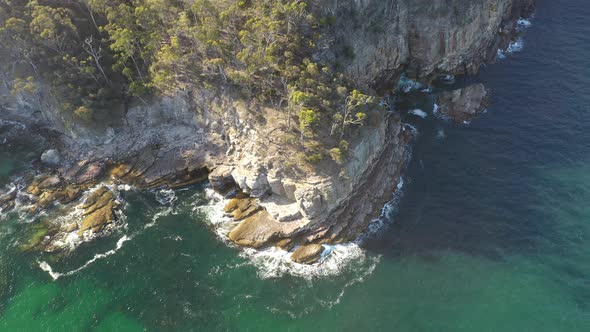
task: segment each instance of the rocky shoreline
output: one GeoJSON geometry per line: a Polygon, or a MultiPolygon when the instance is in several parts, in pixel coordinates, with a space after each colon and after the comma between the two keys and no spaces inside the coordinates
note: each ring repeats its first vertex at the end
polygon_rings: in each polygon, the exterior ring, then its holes
{"type": "MultiPolygon", "coordinates": [[[[58,251],[72,248],[73,244],[106,234],[118,221],[122,205],[114,188],[120,185],[128,185],[141,190],[157,188],[180,188],[208,180],[213,189],[231,199],[224,210],[237,224],[226,236],[237,245],[255,248],[276,246],[292,252],[293,261],[309,264],[314,263],[322,256],[322,244],[351,242],[365,231],[399,184],[403,170],[410,156],[413,133],[402,122],[400,115],[381,105],[370,113],[366,124],[351,141],[346,160],[342,165],[327,162],[298,173],[287,168],[289,147],[282,144],[281,129],[285,122],[284,115],[279,110],[252,106],[236,98],[229,92],[220,96],[205,88],[144,104],[137,104],[126,112],[125,125],[98,134],[83,129],[67,132],[62,123],[47,123],[35,118],[37,106],[10,97],[4,90],[1,117],[27,119],[27,130],[34,130],[60,151],[46,154],[35,163],[35,167],[20,177],[15,188],[0,189],[0,213],[4,214],[16,209],[34,218],[44,211],[57,210],[74,215],[73,221],[61,223],[39,218],[47,225],[25,246],[26,250],[58,251]],[[259,121],[261,116],[279,121],[259,121]]],[[[428,83],[444,74],[474,74],[482,64],[496,60],[498,49],[505,49],[517,33],[517,19],[532,14],[533,0],[503,0],[493,6],[491,1],[481,0],[473,6],[486,9],[472,17],[445,21],[448,13],[436,18],[433,24],[409,30],[406,16],[417,10],[391,0],[398,10],[382,34],[367,38],[360,35],[363,28],[350,34],[347,42],[353,44],[358,57],[346,66],[348,73],[378,91],[394,86],[403,73],[416,73],[413,78],[428,83]],[[449,45],[429,44],[437,28],[448,35],[449,45]],[[386,32],[397,31],[396,38],[386,32]]],[[[459,123],[464,123],[483,111],[487,105],[488,93],[483,85],[474,85],[462,89],[441,93],[438,97],[439,113],[459,123]]],[[[333,11],[338,12],[345,6],[359,6],[359,12],[383,7],[374,0],[363,4],[334,4],[333,11]]],[[[428,19],[443,7],[436,3],[432,12],[421,13],[416,22],[428,19]]],[[[328,52],[317,57],[331,57],[328,52]]]]}

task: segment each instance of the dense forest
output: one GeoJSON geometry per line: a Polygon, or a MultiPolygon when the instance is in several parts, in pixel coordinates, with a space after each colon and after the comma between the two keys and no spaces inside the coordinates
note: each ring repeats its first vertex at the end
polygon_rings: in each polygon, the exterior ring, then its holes
{"type": "Polygon", "coordinates": [[[35,92],[39,81],[49,85],[53,96],[60,102],[60,112],[78,123],[89,125],[96,121],[97,114],[132,100],[147,102],[156,96],[172,96],[179,92],[197,89],[229,90],[245,100],[287,112],[286,131],[295,131],[306,146],[308,160],[314,162],[330,154],[335,161],[341,160],[350,130],[364,124],[369,109],[375,106],[375,97],[359,92],[338,70],[338,63],[328,63],[316,55],[322,47],[329,47],[331,32],[334,28],[335,17],[320,14],[308,1],[286,0],[0,0],[0,53],[3,59],[2,70],[3,80],[14,94],[35,92]],[[318,146],[319,137],[330,137],[330,146],[318,146]]]}

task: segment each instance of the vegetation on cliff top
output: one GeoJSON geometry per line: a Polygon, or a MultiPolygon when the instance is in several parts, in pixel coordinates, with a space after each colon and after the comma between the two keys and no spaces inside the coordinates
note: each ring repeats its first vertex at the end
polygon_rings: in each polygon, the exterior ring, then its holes
{"type": "Polygon", "coordinates": [[[323,16],[305,0],[93,0],[0,0],[0,54],[10,61],[3,61],[1,74],[14,93],[31,93],[37,89],[36,82],[49,82],[52,94],[60,101],[63,114],[75,121],[91,124],[101,114],[133,97],[144,100],[153,94],[174,95],[179,91],[199,88],[216,89],[231,89],[247,100],[287,112],[287,131],[298,130],[310,161],[316,161],[329,154],[339,161],[342,157],[342,142],[350,129],[363,124],[367,110],[374,106],[375,99],[358,91],[343,75],[338,73],[336,64],[317,60],[321,44],[326,45],[335,17],[323,16]],[[327,141],[319,137],[332,137],[330,146],[318,147],[317,141],[327,141]]]}

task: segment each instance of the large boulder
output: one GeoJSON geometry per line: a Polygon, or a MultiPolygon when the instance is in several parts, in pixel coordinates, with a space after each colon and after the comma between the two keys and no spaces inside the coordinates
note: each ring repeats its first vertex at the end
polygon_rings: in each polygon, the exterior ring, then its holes
{"type": "Polygon", "coordinates": [[[238,225],[231,230],[228,236],[231,241],[239,245],[255,248],[260,248],[273,245],[283,239],[293,237],[305,225],[301,221],[287,222],[280,222],[276,220],[265,210],[260,210],[239,223],[238,225]]]}
{"type": "Polygon", "coordinates": [[[458,123],[463,123],[470,120],[485,110],[488,104],[489,94],[483,84],[474,84],[464,88],[442,93],[438,97],[438,110],[442,115],[450,118],[458,123]]]}
{"type": "Polygon", "coordinates": [[[260,168],[255,170],[244,167],[238,167],[233,169],[231,173],[233,178],[238,186],[245,192],[249,194],[250,196],[258,198],[264,196],[270,192],[271,188],[267,179],[267,176],[264,169],[260,168]]]}
{"type": "Polygon", "coordinates": [[[303,245],[299,247],[292,253],[291,258],[294,262],[305,264],[312,264],[316,262],[320,259],[322,254],[324,251],[324,247],[320,244],[306,244],[308,245],[303,245]]]}
{"type": "Polygon", "coordinates": [[[276,221],[265,211],[261,211],[244,220],[233,229],[230,232],[228,236],[231,241],[239,245],[255,248],[259,248],[270,245],[274,241],[280,240],[281,229],[276,221]]]}

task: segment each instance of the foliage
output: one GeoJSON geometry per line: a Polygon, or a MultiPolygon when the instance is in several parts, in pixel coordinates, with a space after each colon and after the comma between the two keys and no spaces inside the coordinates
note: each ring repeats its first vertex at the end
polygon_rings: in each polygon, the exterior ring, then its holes
{"type": "MultiPolygon", "coordinates": [[[[44,0],[0,0],[0,52],[11,58],[9,66],[22,78],[13,82],[15,90],[33,91],[32,83],[36,80],[50,83],[54,94],[62,101],[64,111],[74,118],[87,123],[97,114],[122,104],[121,100],[133,97],[146,98],[153,94],[174,95],[179,91],[200,88],[234,89],[253,102],[286,110],[288,119],[287,130],[299,129],[302,143],[320,140],[328,141],[324,137],[339,136],[331,146],[344,139],[351,129],[363,125],[368,113],[375,105],[375,99],[355,89],[345,76],[334,71],[336,65],[316,60],[319,46],[336,20],[335,16],[323,16],[309,0],[72,0],[66,1],[44,0]],[[291,119],[297,120],[298,129],[291,126],[291,119]]],[[[322,154],[329,154],[328,148],[305,148],[310,160],[317,161],[322,154]]],[[[348,147],[336,146],[342,152],[348,147]]]]}
{"type": "Polygon", "coordinates": [[[336,163],[341,164],[343,163],[344,159],[344,155],[340,149],[341,148],[332,148],[330,151],[330,155],[331,157],[336,163]]]}

